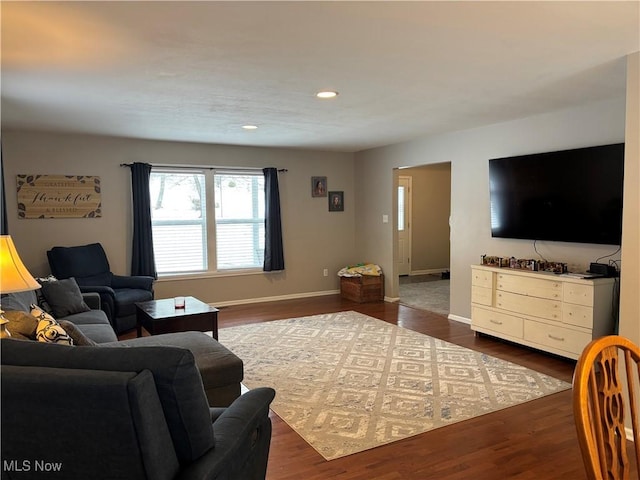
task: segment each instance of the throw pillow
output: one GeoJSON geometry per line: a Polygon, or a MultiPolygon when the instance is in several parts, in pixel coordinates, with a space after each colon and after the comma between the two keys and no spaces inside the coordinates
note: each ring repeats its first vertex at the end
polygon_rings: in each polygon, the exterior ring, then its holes
{"type": "MultiPolygon", "coordinates": [[[[38,305],[45,311],[50,314],[53,314],[53,311],[51,307],[44,296],[42,288],[41,288],[36,291],[38,305]]],[[[52,275],[48,275],[47,277],[41,277],[35,278],[41,286],[46,283],[58,281],[56,277],[52,275]]]]}
{"type": "Polygon", "coordinates": [[[11,338],[15,340],[29,341],[30,342],[34,340],[26,336],[19,333],[13,332],[12,334],[10,331],[11,338]]]}
{"type": "Polygon", "coordinates": [[[60,320],[58,323],[72,339],[74,344],[78,346],[94,346],[98,344],[88,337],[73,323],[67,320],[60,320]]]}
{"type": "Polygon", "coordinates": [[[74,277],[70,278],[51,282],[42,283],[42,291],[44,296],[52,309],[53,316],[58,318],[67,316],[73,314],[89,311],[90,309],[84,301],[78,285],[74,277]]]}
{"type": "Polygon", "coordinates": [[[17,311],[5,311],[4,316],[9,322],[6,327],[12,336],[18,334],[35,341],[38,321],[34,316],[26,312],[15,310],[17,311]]]}
{"type": "Polygon", "coordinates": [[[36,340],[45,343],[56,343],[66,345],[73,345],[73,340],[56,320],[36,305],[32,305],[31,315],[33,315],[38,321],[36,329],[36,340]]]}

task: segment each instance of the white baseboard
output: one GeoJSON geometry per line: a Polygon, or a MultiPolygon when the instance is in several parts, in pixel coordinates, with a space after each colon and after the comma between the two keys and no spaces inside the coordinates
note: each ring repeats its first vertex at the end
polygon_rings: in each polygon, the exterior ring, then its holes
{"type": "Polygon", "coordinates": [[[240,305],[256,303],[277,301],[284,300],[305,298],[339,294],[341,290],[330,290],[328,291],[308,292],[296,294],[292,294],[277,296],[242,299],[219,302],[210,302],[211,305],[217,308],[222,307],[236,305],[240,305]]]}
{"type": "Polygon", "coordinates": [[[416,270],[412,270],[409,275],[410,276],[422,275],[435,274],[441,274],[441,273],[449,271],[449,268],[439,268],[437,269],[416,270]]]}
{"type": "MultiPolygon", "coordinates": [[[[221,302],[210,302],[209,305],[219,308],[220,307],[249,304],[294,299],[306,298],[330,295],[339,294],[341,290],[331,290],[327,291],[309,292],[302,293],[268,297],[263,297],[244,299],[233,300],[221,302]]],[[[385,296],[383,301],[390,303],[396,303],[400,300],[399,297],[391,297],[385,296]]]]}
{"type": "MultiPolygon", "coordinates": [[[[277,296],[242,299],[220,302],[212,302],[209,304],[217,308],[229,306],[266,302],[294,299],[306,298],[330,295],[339,294],[341,290],[329,290],[327,291],[308,292],[302,293],[277,296]]],[[[448,319],[470,325],[471,320],[465,317],[452,314],[448,314],[448,319]]],[[[401,299],[398,297],[391,297],[385,296],[383,301],[390,303],[397,303],[401,299]]]]}
{"type": "Polygon", "coordinates": [[[456,321],[469,325],[471,324],[471,320],[465,317],[460,316],[452,314],[448,314],[448,319],[456,321]]]}

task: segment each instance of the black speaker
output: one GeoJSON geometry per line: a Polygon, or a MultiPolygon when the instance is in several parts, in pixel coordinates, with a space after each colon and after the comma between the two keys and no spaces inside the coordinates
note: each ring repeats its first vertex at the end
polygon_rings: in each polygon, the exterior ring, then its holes
{"type": "Polygon", "coordinates": [[[609,265],[600,263],[590,263],[589,273],[600,275],[606,277],[614,277],[618,276],[618,273],[614,266],[609,265]]]}

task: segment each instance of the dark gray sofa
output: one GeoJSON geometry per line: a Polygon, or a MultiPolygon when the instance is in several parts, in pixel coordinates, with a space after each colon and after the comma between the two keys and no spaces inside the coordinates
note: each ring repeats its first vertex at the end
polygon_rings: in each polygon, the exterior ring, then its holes
{"type": "MultiPolygon", "coordinates": [[[[108,347],[170,346],[188,349],[194,356],[204,384],[205,392],[211,406],[218,407],[227,407],[241,394],[241,382],[243,378],[243,361],[210,336],[202,332],[182,332],[130,339],[119,341],[104,311],[100,310],[100,296],[95,293],[84,293],[83,298],[91,310],[55,319],[71,321],[85,335],[99,345],[92,348],[108,347]]],[[[2,295],[1,305],[9,318],[12,311],[29,312],[31,304],[37,304],[37,294],[33,291],[2,295]]],[[[11,322],[6,326],[11,333],[11,322]]]]}
{"type": "Polygon", "coordinates": [[[170,479],[255,480],[265,478],[271,432],[269,408],[275,392],[269,388],[255,389],[238,398],[227,408],[210,409],[193,354],[187,349],[174,347],[100,348],[85,346],[74,347],[3,338],[0,349],[2,365],[1,387],[2,413],[1,449],[2,459],[2,478],[19,479],[49,478],[70,480],[133,479],[166,480],[170,479]]]}
{"type": "MultiPolygon", "coordinates": [[[[83,293],[82,296],[85,302],[92,310],[73,314],[63,317],[59,317],[55,320],[67,320],[75,324],[82,333],[97,343],[105,343],[118,341],[117,336],[112,327],[104,311],[101,310],[101,302],[99,294],[95,293],[83,293]]],[[[1,303],[3,310],[7,312],[15,311],[30,312],[32,303],[38,305],[38,297],[35,291],[22,292],[3,295],[1,303]]],[[[7,328],[11,331],[11,322],[7,328]]],[[[10,318],[10,312],[6,315],[10,318]]],[[[40,306],[44,309],[44,305],[40,306]]]]}

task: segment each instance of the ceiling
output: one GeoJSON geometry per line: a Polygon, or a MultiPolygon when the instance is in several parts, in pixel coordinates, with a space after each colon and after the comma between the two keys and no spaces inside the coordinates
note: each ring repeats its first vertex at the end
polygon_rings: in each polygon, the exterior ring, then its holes
{"type": "Polygon", "coordinates": [[[640,49],[640,1],[530,2],[379,1],[273,2],[2,2],[2,127],[124,136],[138,138],[240,145],[286,147],[352,152],[428,135],[491,124],[625,95],[625,56],[640,49]],[[339,96],[330,100],[318,100],[313,94],[322,89],[337,89],[339,96]],[[248,132],[239,127],[247,123],[260,126],[248,132]]]}

